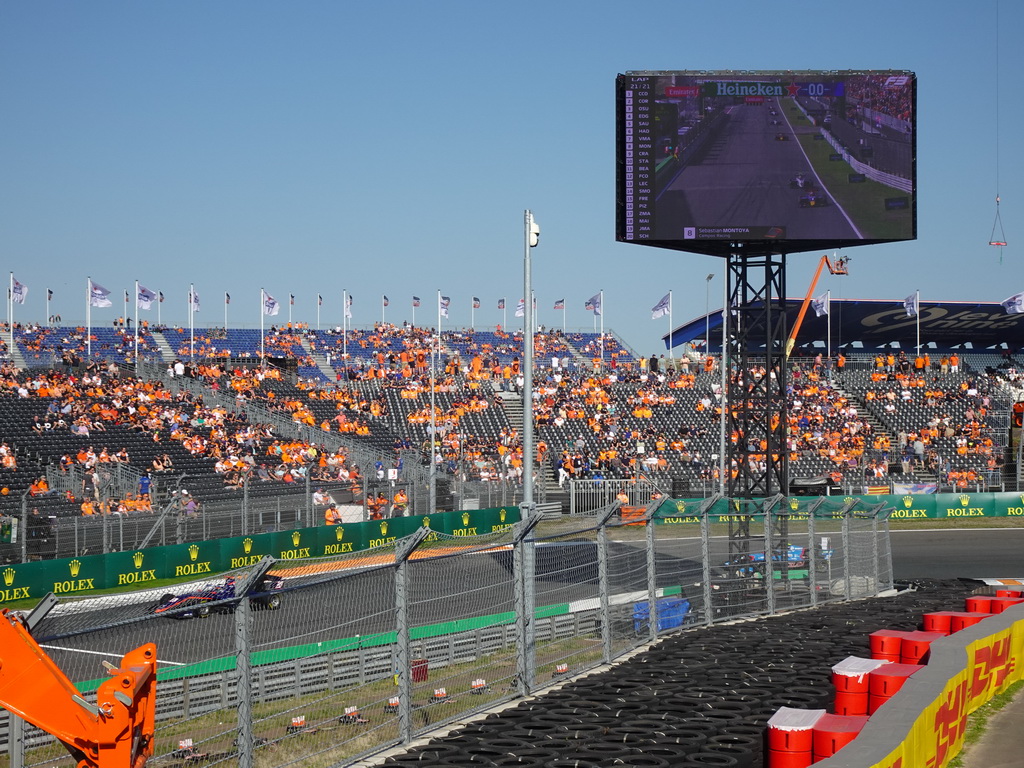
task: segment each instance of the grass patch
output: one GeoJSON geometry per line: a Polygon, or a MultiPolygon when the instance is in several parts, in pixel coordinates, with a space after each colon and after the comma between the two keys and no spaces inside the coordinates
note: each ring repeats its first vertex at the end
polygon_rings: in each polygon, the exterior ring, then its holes
{"type": "Polygon", "coordinates": [[[964,746],[960,753],[948,764],[948,768],[963,768],[965,758],[969,753],[970,748],[978,742],[986,733],[990,720],[1011,702],[1014,698],[1024,687],[1024,681],[1018,681],[983,705],[968,717],[964,740],[964,746]]]}

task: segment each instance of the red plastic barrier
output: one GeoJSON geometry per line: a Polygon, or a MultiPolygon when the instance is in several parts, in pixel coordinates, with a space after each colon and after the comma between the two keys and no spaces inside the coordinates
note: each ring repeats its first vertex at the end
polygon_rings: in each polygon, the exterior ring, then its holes
{"type": "Polygon", "coordinates": [[[995,595],[997,598],[1002,597],[1020,597],[1024,596],[1024,590],[1020,589],[1009,589],[1006,588],[1002,589],[997,589],[995,595]]]}
{"type": "Polygon", "coordinates": [[[901,630],[879,630],[869,635],[869,645],[872,659],[881,659],[894,662],[899,662],[901,656],[902,640],[910,632],[901,630]]]}
{"type": "Polygon", "coordinates": [[[945,636],[941,633],[918,631],[909,634],[902,639],[900,664],[922,664],[926,663],[931,643],[945,636]]]}
{"type": "Polygon", "coordinates": [[[1016,597],[996,597],[991,599],[990,610],[992,614],[997,614],[1001,613],[1009,607],[1013,605],[1024,603],[1024,598],[1016,597]]]}
{"type": "Polygon", "coordinates": [[[922,620],[922,627],[925,632],[932,632],[947,635],[952,634],[951,625],[951,621],[955,612],[947,611],[942,611],[924,614],[922,620]]]}
{"type": "Polygon", "coordinates": [[[816,723],[826,714],[824,710],[802,710],[782,706],[767,722],[767,739],[768,753],[767,768],[806,768],[813,763],[813,730],[816,723]]]}
{"type": "Polygon", "coordinates": [[[958,632],[966,627],[976,624],[992,614],[987,613],[969,612],[955,612],[951,619],[951,629],[952,633],[958,632]]]}
{"type": "Polygon", "coordinates": [[[832,681],[836,692],[834,701],[833,710],[837,715],[848,716],[868,715],[869,678],[870,672],[890,662],[878,659],[866,659],[850,656],[832,667],[832,681]]]}
{"type": "Polygon", "coordinates": [[[972,596],[965,599],[965,611],[975,613],[991,613],[990,607],[992,596],[972,596]]]}
{"type": "Polygon", "coordinates": [[[812,755],[814,762],[830,757],[856,738],[868,721],[868,716],[842,716],[834,714],[827,714],[818,720],[813,729],[813,740],[812,755]]]}
{"type": "Polygon", "coordinates": [[[924,667],[922,665],[902,664],[893,663],[885,665],[869,673],[868,715],[873,714],[901,688],[909,677],[924,667]]]}

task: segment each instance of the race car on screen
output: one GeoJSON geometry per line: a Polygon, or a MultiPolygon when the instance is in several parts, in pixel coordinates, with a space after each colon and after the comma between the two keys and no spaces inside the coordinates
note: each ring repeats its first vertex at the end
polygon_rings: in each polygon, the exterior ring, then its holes
{"type": "Polygon", "coordinates": [[[828,197],[820,190],[816,188],[809,188],[800,197],[799,202],[800,208],[819,207],[826,207],[829,203],[828,197]]]}
{"type": "MultiPolygon", "coordinates": [[[[155,614],[164,614],[174,618],[207,618],[212,611],[229,612],[233,610],[243,596],[237,594],[235,577],[228,577],[221,582],[207,583],[197,588],[177,594],[170,593],[163,595],[158,603],[152,609],[155,614]]],[[[283,581],[280,577],[270,574],[264,574],[248,592],[251,601],[255,606],[274,611],[280,607],[283,581]]]]}
{"type": "Polygon", "coordinates": [[[778,141],[787,141],[789,140],[787,135],[783,133],[777,133],[775,136],[775,140],[778,141]]]}
{"type": "Polygon", "coordinates": [[[806,174],[802,173],[799,173],[790,179],[790,188],[806,188],[809,184],[809,180],[806,174]]]}

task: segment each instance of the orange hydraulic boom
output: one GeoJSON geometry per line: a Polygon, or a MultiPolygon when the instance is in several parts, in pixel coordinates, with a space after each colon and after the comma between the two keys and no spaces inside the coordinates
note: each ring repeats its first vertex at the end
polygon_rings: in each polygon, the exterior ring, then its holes
{"type": "Polygon", "coordinates": [[[0,611],[0,705],[61,741],[75,759],[79,768],[141,768],[152,754],[155,723],[156,647],[153,643],[145,644],[125,655],[119,668],[108,667],[110,678],[100,685],[94,705],[85,700],[75,686],[40,647],[30,633],[31,623],[7,608],[0,611]]]}
{"type": "Polygon", "coordinates": [[[826,254],[821,259],[802,305],[786,346],[786,354],[787,360],[794,346],[800,329],[808,308],[811,302],[815,289],[823,269],[826,265],[832,275],[848,275],[847,265],[849,257],[841,257],[833,264],[826,254]]]}

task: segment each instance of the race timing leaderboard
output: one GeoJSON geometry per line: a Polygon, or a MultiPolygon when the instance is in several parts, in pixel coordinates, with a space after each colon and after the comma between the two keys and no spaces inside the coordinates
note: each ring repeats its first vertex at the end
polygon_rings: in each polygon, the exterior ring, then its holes
{"type": "Polygon", "coordinates": [[[616,76],[616,237],[617,241],[720,256],[738,252],[795,252],[914,239],[916,235],[916,75],[899,69],[850,72],[805,70],[780,72],[722,71],[636,71],[616,76]]]}

